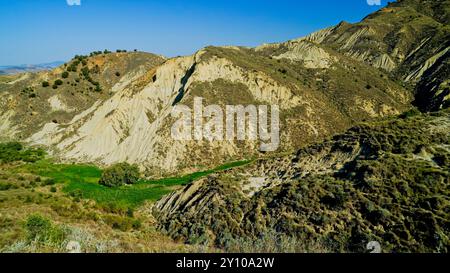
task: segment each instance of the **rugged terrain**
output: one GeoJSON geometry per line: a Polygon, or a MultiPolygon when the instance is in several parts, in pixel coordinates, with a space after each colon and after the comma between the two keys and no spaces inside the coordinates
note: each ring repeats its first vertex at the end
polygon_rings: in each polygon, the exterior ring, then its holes
{"type": "MultiPolygon", "coordinates": [[[[97,235],[119,236],[121,244],[115,251],[158,251],[197,250],[192,245],[198,244],[210,251],[317,251],[362,252],[369,241],[379,241],[386,252],[447,252],[449,245],[449,182],[450,131],[449,102],[450,50],[449,1],[405,0],[392,3],[355,24],[344,22],[301,38],[282,43],[261,45],[255,48],[239,47],[206,47],[192,55],[169,59],[144,52],[102,51],[75,57],[69,62],[51,71],[0,76],[0,141],[21,141],[29,146],[44,148],[48,155],[0,163],[0,228],[8,231],[0,240],[3,251],[24,251],[43,250],[29,242],[16,244],[27,231],[12,219],[46,222],[37,218],[26,219],[29,213],[37,212],[53,219],[57,225],[67,222],[74,226],[78,219],[87,224],[80,228],[96,235],[85,239],[86,251],[96,251],[97,235]],[[176,120],[170,115],[175,106],[184,105],[192,107],[196,97],[202,97],[204,105],[278,105],[280,109],[281,137],[279,150],[268,153],[260,151],[260,141],[241,141],[173,140],[170,129],[176,120]],[[120,162],[137,163],[146,179],[135,185],[110,189],[97,184],[102,168],[120,162]],[[131,247],[141,240],[147,244],[131,247]]],[[[44,245],[44,251],[58,251],[71,236],[61,237],[44,245]]]]}
{"type": "Polygon", "coordinates": [[[192,106],[193,97],[203,97],[205,105],[248,105],[275,104],[281,107],[281,146],[278,152],[290,151],[343,131],[360,121],[372,118],[398,114],[408,109],[412,101],[423,110],[437,110],[446,105],[448,97],[448,70],[449,28],[447,18],[440,13],[447,7],[447,1],[399,1],[369,16],[357,24],[342,23],[337,26],[314,33],[306,37],[279,44],[269,44],[254,48],[232,47],[207,47],[192,55],[167,60],[155,55],[140,53],[98,53],[86,57],[82,56],[54,71],[36,74],[25,74],[18,79],[0,85],[3,122],[1,126],[2,137],[20,138],[32,144],[46,145],[64,161],[89,162],[104,165],[125,161],[138,164],[151,176],[180,173],[216,166],[228,161],[262,156],[255,141],[234,142],[224,141],[173,141],[170,136],[170,129],[175,120],[169,116],[176,103],[192,106]],[[56,90],[51,88],[53,83],[75,62],[75,68],[56,90]],[[49,87],[42,87],[44,80],[51,83],[49,87]]]}
{"type": "Polygon", "coordinates": [[[154,213],[159,221],[159,228],[173,237],[188,242],[200,242],[224,247],[251,242],[264,241],[266,237],[300,239],[306,247],[319,245],[325,250],[343,252],[364,252],[369,241],[380,241],[385,252],[447,252],[450,244],[448,200],[450,120],[447,108],[450,91],[448,86],[449,74],[448,52],[449,40],[448,1],[411,1],[405,0],[391,4],[356,24],[342,23],[306,37],[280,44],[268,44],[251,50],[276,59],[302,60],[304,67],[329,67],[333,60],[327,52],[333,51],[376,68],[411,92],[414,97],[413,104],[423,111],[439,111],[431,114],[419,114],[415,109],[398,116],[360,124],[343,134],[299,150],[287,156],[259,160],[254,164],[203,179],[165,197],[154,206],[154,213]]]}
{"type": "Polygon", "coordinates": [[[193,97],[203,97],[205,105],[246,105],[277,104],[281,109],[281,146],[278,152],[289,151],[343,131],[361,120],[398,114],[408,109],[414,93],[405,87],[387,71],[383,71],[308,37],[286,43],[255,48],[231,47],[208,47],[191,56],[175,58],[168,60],[149,55],[145,58],[139,53],[107,53],[88,57],[76,65],[77,72],[70,71],[68,78],[56,89],[41,86],[43,81],[49,80],[52,84],[74,61],[49,73],[37,74],[27,74],[16,80],[2,85],[3,116],[2,135],[22,139],[32,144],[46,145],[65,161],[90,162],[105,165],[123,161],[137,163],[151,175],[175,174],[219,165],[225,162],[261,156],[258,150],[259,143],[254,141],[235,142],[223,141],[173,141],[170,136],[170,128],[174,121],[169,115],[176,104],[184,104],[192,107],[193,97]],[[100,82],[98,91],[94,81],[100,82]],[[128,63],[135,66],[123,68],[128,63]]]}
{"type": "Polygon", "coordinates": [[[226,247],[231,242],[244,238],[256,240],[270,231],[294,238],[301,238],[305,245],[320,244],[329,250],[339,252],[364,252],[369,241],[379,241],[386,252],[447,252],[450,245],[449,185],[450,181],[450,114],[446,111],[429,115],[409,113],[400,117],[362,124],[324,142],[302,149],[291,155],[258,161],[250,165],[205,178],[167,196],[156,203],[154,210],[161,228],[174,238],[226,247]]]}
{"type": "MultiPolygon", "coordinates": [[[[259,156],[258,143],[254,141],[232,142],[175,141],[171,139],[170,129],[175,120],[170,115],[175,103],[191,106],[194,97],[203,97],[205,105],[216,104],[222,105],[277,104],[281,109],[281,151],[285,151],[346,129],[357,121],[365,119],[399,113],[405,110],[412,99],[411,93],[388,78],[386,74],[334,52],[329,55],[333,63],[327,68],[306,68],[302,62],[283,61],[260,55],[251,49],[221,48],[210,47],[202,50],[195,55],[168,60],[155,60],[156,66],[129,72],[117,77],[103,70],[116,63],[105,62],[99,73],[105,77],[97,76],[103,89],[98,92],[77,86],[61,91],[39,87],[47,75],[41,75],[39,79],[20,79],[3,93],[4,103],[8,105],[2,114],[6,122],[3,135],[18,136],[31,143],[45,145],[52,149],[65,161],[92,162],[104,165],[124,161],[140,164],[151,175],[189,171],[195,166],[213,167],[225,162],[259,156]],[[17,91],[17,84],[32,91],[22,91],[22,99],[12,94],[17,91]],[[115,79],[110,83],[104,83],[100,80],[115,79]]],[[[88,66],[98,61],[104,61],[104,57],[98,56],[93,59],[88,57],[88,66]]],[[[56,76],[63,72],[61,68],[53,72],[56,76]]],[[[128,57],[135,62],[133,54],[128,57]]]]}

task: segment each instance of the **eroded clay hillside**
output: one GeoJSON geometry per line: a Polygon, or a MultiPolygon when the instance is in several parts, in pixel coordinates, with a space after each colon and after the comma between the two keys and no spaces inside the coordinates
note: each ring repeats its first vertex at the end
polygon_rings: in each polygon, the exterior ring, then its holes
{"type": "Polygon", "coordinates": [[[424,111],[436,111],[444,107],[448,107],[450,95],[449,79],[450,75],[450,22],[449,18],[450,8],[450,0],[403,0],[391,3],[386,7],[366,17],[361,23],[353,24],[343,22],[336,26],[308,36],[306,40],[318,43],[334,49],[348,56],[390,73],[392,77],[404,83],[404,85],[415,92],[416,96],[414,104],[424,111]]]}
{"type": "Polygon", "coordinates": [[[135,52],[131,53],[112,53],[107,51],[91,53],[91,56],[77,56],[69,62],[53,70],[36,73],[27,73],[4,77],[4,81],[0,82],[0,114],[1,118],[0,129],[0,139],[6,139],[25,140],[35,133],[43,129],[43,126],[50,127],[64,126],[64,124],[70,123],[78,115],[87,109],[106,100],[125,85],[140,78],[152,68],[164,62],[164,58],[152,54],[135,52]]]}
{"type": "Polygon", "coordinates": [[[81,72],[81,78],[87,80],[91,88],[80,89],[75,82],[65,81],[56,89],[38,86],[51,75],[63,73],[63,67],[48,74],[25,75],[16,82],[8,83],[3,93],[5,122],[2,126],[5,135],[22,135],[29,143],[47,146],[64,161],[93,162],[104,165],[125,161],[138,164],[152,174],[175,173],[192,170],[194,166],[214,166],[227,161],[259,156],[259,141],[176,141],[171,138],[170,130],[175,120],[170,115],[175,105],[182,104],[192,107],[194,97],[203,97],[205,105],[279,105],[281,112],[281,148],[276,152],[287,151],[344,130],[360,120],[396,114],[407,109],[412,97],[410,92],[390,79],[387,74],[329,49],[323,49],[320,45],[310,44],[304,49],[293,48],[286,57],[275,58],[261,54],[257,50],[231,47],[227,48],[208,47],[191,56],[165,60],[152,55],[153,59],[127,72],[115,73],[116,62],[129,55],[117,56],[115,63],[109,63],[107,58],[100,56],[87,58],[87,77],[81,72]],[[19,88],[22,99],[12,96],[19,88]],[[92,73],[97,76],[95,80],[89,77],[92,73]],[[98,84],[102,88],[96,91],[98,84]]]}

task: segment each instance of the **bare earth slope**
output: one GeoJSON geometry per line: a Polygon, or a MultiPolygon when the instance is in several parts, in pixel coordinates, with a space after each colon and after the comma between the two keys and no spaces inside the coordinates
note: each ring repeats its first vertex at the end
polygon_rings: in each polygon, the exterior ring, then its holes
{"type": "Polygon", "coordinates": [[[450,97],[449,79],[450,75],[449,67],[450,45],[450,23],[449,18],[450,8],[450,0],[404,0],[391,3],[385,8],[366,17],[362,22],[355,24],[342,23],[336,26],[309,36],[305,39],[327,46],[347,55],[390,73],[392,77],[401,81],[415,91],[416,95],[415,104],[424,111],[435,111],[448,106],[450,97]]]}

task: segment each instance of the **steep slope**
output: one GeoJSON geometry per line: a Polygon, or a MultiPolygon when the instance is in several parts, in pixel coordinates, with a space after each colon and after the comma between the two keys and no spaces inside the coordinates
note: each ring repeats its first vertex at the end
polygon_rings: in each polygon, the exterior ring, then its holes
{"type": "Polygon", "coordinates": [[[431,1],[423,0],[404,0],[391,3],[385,8],[366,17],[362,22],[354,24],[343,22],[336,26],[322,30],[302,38],[279,44],[270,44],[255,49],[267,55],[282,59],[303,59],[307,64],[322,67],[329,65],[329,57],[323,50],[319,50],[312,45],[319,45],[333,49],[354,59],[360,61],[389,73],[391,78],[404,82],[405,87],[415,91],[416,97],[414,104],[424,111],[434,111],[448,107],[450,95],[449,78],[450,34],[449,11],[450,1],[446,0],[431,1]]]}
{"type": "Polygon", "coordinates": [[[449,12],[450,1],[446,0],[431,1],[427,0],[404,0],[391,3],[385,8],[368,16],[361,22],[356,24],[342,23],[334,27],[313,34],[303,39],[332,48],[346,55],[391,73],[393,78],[403,81],[417,94],[415,104],[425,111],[434,111],[447,106],[450,97],[449,82],[450,31],[449,12]]]}
{"type": "Polygon", "coordinates": [[[298,238],[307,244],[319,242],[332,251],[365,252],[368,241],[379,241],[384,252],[448,252],[450,244],[449,218],[450,150],[450,111],[425,115],[409,113],[403,116],[361,125],[322,143],[308,147],[288,156],[258,161],[252,165],[208,177],[167,196],[154,205],[154,213],[160,222],[160,227],[175,239],[214,244],[222,247],[236,239],[248,238],[252,240],[273,232],[298,238]]]}
{"type": "Polygon", "coordinates": [[[49,127],[55,127],[59,124],[64,124],[70,121],[77,115],[89,108],[96,103],[101,103],[128,83],[143,75],[151,68],[164,62],[163,58],[152,54],[142,53],[112,53],[102,54],[95,52],[90,57],[84,56],[77,56],[70,62],[48,72],[20,74],[8,81],[0,83],[0,116],[2,121],[0,125],[0,139],[6,139],[25,140],[44,126],[49,127]]]}

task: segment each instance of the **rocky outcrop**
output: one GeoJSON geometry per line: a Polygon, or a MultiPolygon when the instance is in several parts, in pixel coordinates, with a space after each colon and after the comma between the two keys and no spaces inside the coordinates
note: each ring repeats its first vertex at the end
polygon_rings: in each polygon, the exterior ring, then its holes
{"type": "Polygon", "coordinates": [[[410,86],[417,95],[415,104],[423,111],[434,111],[448,107],[448,85],[446,81],[450,76],[448,72],[448,56],[450,29],[448,22],[448,8],[449,2],[445,0],[433,1],[405,0],[390,3],[387,7],[366,17],[362,22],[354,24],[343,23],[308,36],[304,39],[316,42],[323,46],[330,47],[348,56],[388,72],[395,78],[410,86]]]}

